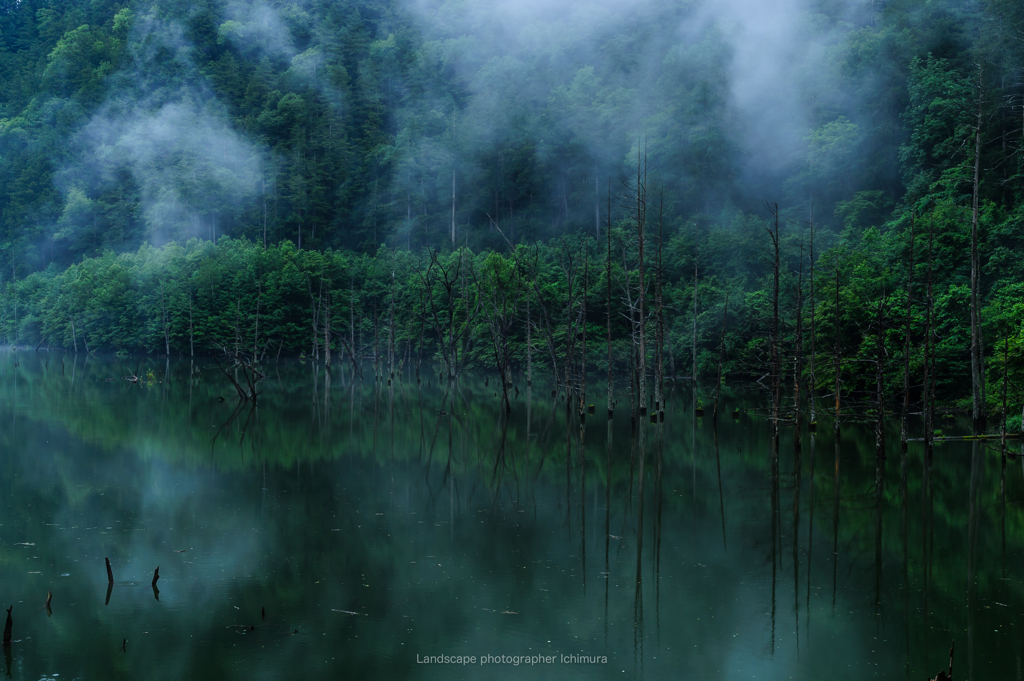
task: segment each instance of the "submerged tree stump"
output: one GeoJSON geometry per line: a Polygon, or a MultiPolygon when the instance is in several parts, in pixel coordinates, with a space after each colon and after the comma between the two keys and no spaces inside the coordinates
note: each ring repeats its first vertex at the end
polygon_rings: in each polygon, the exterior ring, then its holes
{"type": "Polygon", "coordinates": [[[949,665],[948,672],[944,671],[940,671],[937,676],[936,676],[928,681],[952,681],[953,652],[954,648],[954,644],[951,644],[949,665]]]}

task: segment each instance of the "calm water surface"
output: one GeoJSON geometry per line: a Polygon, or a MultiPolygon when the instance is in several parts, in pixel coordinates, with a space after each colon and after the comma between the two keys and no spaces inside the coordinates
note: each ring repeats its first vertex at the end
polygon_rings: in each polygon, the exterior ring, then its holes
{"type": "Polygon", "coordinates": [[[611,429],[604,415],[604,385],[590,387],[598,413],[581,426],[541,380],[529,392],[521,380],[510,419],[503,420],[494,380],[468,376],[452,394],[429,373],[381,385],[295,361],[270,367],[259,410],[238,409],[233,390],[211,362],[142,360],[148,384],[132,387],[118,379],[137,361],[3,350],[0,363],[0,602],[13,608],[13,638],[2,670],[13,679],[539,679],[801,679],[924,678],[946,667],[952,641],[958,679],[1021,679],[1024,458],[1003,462],[997,449],[962,443],[939,445],[929,468],[917,442],[902,456],[892,430],[887,459],[878,466],[869,428],[848,424],[838,445],[824,416],[820,433],[795,446],[792,428],[784,429],[776,465],[755,393],[728,394],[716,434],[709,418],[696,419],[688,386],[670,395],[665,426],[645,424],[642,444],[631,438],[623,387],[611,429]],[[552,662],[479,664],[485,656],[554,656],[552,662]],[[416,661],[439,655],[478,657],[467,668],[416,661]],[[111,560],[115,582],[109,593],[104,558],[111,560]],[[158,593],[149,584],[159,565],[158,593]]]}

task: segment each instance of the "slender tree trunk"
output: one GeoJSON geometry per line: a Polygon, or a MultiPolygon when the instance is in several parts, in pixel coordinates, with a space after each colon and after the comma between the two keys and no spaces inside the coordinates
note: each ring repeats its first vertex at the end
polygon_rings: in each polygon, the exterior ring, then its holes
{"type": "Polygon", "coordinates": [[[190,343],[190,357],[194,357],[194,338],[193,315],[193,294],[190,285],[189,296],[189,321],[190,343]]]}
{"type": "Polygon", "coordinates": [[[973,430],[975,434],[982,434],[986,426],[986,406],[982,332],[980,313],[980,265],[978,249],[979,199],[980,175],[981,137],[983,98],[982,68],[979,63],[977,124],[975,130],[975,145],[971,236],[971,276],[970,280],[971,294],[970,308],[971,320],[972,410],[973,430]]]}
{"type": "Polygon", "coordinates": [[[639,254],[639,342],[638,371],[639,413],[641,417],[646,415],[647,411],[646,360],[646,348],[645,329],[646,325],[645,310],[646,287],[645,274],[645,230],[646,208],[646,178],[647,174],[646,157],[644,157],[643,166],[638,165],[637,219],[639,254]]]}
{"type": "Polygon", "coordinates": [[[875,397],[876,417],[875,430],[876,458],[885,458],[884,437],[884,412],[883,393],[884,331],[884,301],[885,295],[884,290],[882,296],[879,300],[877,307],[875,324],[876,328],[876,393],[875,397]]]}
{"type": "Polygon", "coordinates": [[[1008,347],[1009,335],[1004,335],[1003,379],[1002,392],[1002,410],[1000,434],[1001,448],[1002,455],[1005,466],[1006,449],[1007,396],[1008,378],[1008,347]]]}
{"type": "Polygon", "coordinates": [[[391,293],[389,304],[389,324],[388,347],[388,363],[389,379],[393,379],[395,374],[395,325],[394,308],[395,286],[395,276],[393,271],[391,293]]]}
{"type": "Polygon", "coordinates": [[[803,331],[802,322],[803,308],[802,273],[803,255],[801,246],[797,285],[796,290],[796,323],[794,357],[794,435],[796,446],[801,443],[801,400],[800,387],[802,371],[803,353],[803,331]]]}
{"type": "Polygon", "coordinates": [[[922,389],[924,431],[926,459],[930,460],[933,434],[933,401],[932,384],[934,380],[932,368],[934,364],[933,313],[933,230],[932,225],[930,221],[928,232],[928,249],[926,295],[925,355],[924,360],[923,391],[922,389]]]}
{"type": "Polygon", "coordinates": [[[659,420],[663,420],[665,408],[664,399],[664,332],[663,309],[663,273],[662,269],[663,231],[663,190],[659,205],[658,239],[656,282],[656,355],[655,378],[655,394],[656,410],[659,420]]]}
{"type": "Polygon", "coordinates": [[[693,307],[692,330],[692,355],[691,378],[695,401],[697,396],[697,301],[698,267],[699,250],[697,228],[696,223],[694,225],[694,265],[693,288],[693,307]]]}
{"type": "Polygon", "coordinates": [[[527,315],[526,322],[526,342],[527,364],[527,386],[532,386],[532,325],[530,299],[530,287],[527,287],[526,296],[526,311],[527,315]]]}
{"type": "Polygon", "coordinates": [[[451,223],[450,227],[451,233],[451,240],[453,249],[455,248],[456,238],[456,172],[453,163],[452,176],[452,189],[451,212],[451,223]]]}
{"type": "Polygon", "coordinates": [[[354,311],[355,306],[354,289],[354,280],[350,279],[350,322],[349,326],[350,332],[350,349],[354,356],[352,358],[354,365],[358,365],[358,357],[359,351],[355,344],[355,334],[354,311]]]}
{"type": "Polygon", "coordinates": [[[905,326],[903,400],[903,405],[901,421],[901,447],[906,450],[908,438],[908,422],[910,407],[910,362],[911,340],[912,305],[914,266],[914,250],[915,228],[914,217],[911,215],[910,249],[910,259],[907,278],[907,293],[905,326]]]}
{"type": "Polygon", "coordinates": [[[581,376],[580,380],[581,386],[579,401],[579,413],[581,417],[585,414],[586,405],[587,375],[586,352],[587,347],[586,340],[587,304],[589,269],[589,253],[586,253],[583,287],[582,312],[582,321],[581,319],[582,331],[581,364],[581,376]]]}
{"type": "Polygon", "coordinates": [[[324,337],[323,341],[325,354],[325,367],[329,368],[331,364],[331,336],[332,314],[332,298],[330,289],[327,294],[327,299],[324,310],[324,337]]]}
{"type": "Polygon", "coordinates": [[[728,311],[729,292],[727,290],[725,300],[722,329],[719,348],[717,380],[713,410],[712,422],[717,425],[717,418],[724,360],[724,341],[726,330],[728,311]]]}
{"type": "Polygon", "coordinates": [[[816,359],[816,318],[815,295],[815,282],[814,278],[815,270],[813,203],[810,218],[810,279],[809,283],[810,305],[810,340],[811,344],[808,383],[808,396],[811,426],[816,428],[816,406],[815,401],[816,379],[815,375],[816,359]]]}
{"type": "Polygon", "coordinates": [[[772,384],[772,419],[773,447],[777,452],[781,399],[781,375],[779,306],[780,288],[780,271],[781,265],[780,256],[778,203],[768,205],[769,212],[773,219],[773,224],[769,231],[772,248],[773,281],[772,302],[773,315],[771,325],[771,340],[770,344],[772,384]]]}
{"type": "MultiPolygon", "coordinates": [[[[241,344],[240,321],[241,314],[240,313],[240,297],[236,299],[236,311],[235,334],[235,338],[234,353],[236,357],[239,355],[241,344]]],[[[314,336],[315,338],[316,330],[314,326],[314,336]]]]}
{"type": "Polygon", "coordinates": [[[258,285],[258,297],[256,309],[256,315],[254,337],[253,363],[257,363],[258,340],[260,312],[260,308],[262,292],[262,287],[261,282],[258,285]]]}
{"type": "Polygon", "coordinates": [[[426,304],[425,299],[421,299],[421,307],[422,311],[417,353],[417,359],[416,374],[417,382],[419,382],[422,359],[425,330],[426,304]]]}
{"type": "Polygon", "coordinates": [[[606,276],[607,290],[606,310],[607,332],[607,408],[609,421],[613,416],[613,373],[612,350],[612,327],[611,323],[612,313],[611,246],[611,204],[610,183],[609,179],[608,193],[607,222],[606,236],[607,242],[606,276]]]}
{"type": "Polygon", "coordinates": [[[834,357],[835,383],[834,387],[835,409],[834,430],[838,440],[840,430],[840,362],[841,358],[840,339],[840,292],[839,271],[837,266],[835,273],[835,324],[834,357]]]}
{"type": "Polygon", "coordinates": [[[169,345],[169,332],[168,315],[166,309],[165,300],[163,295],[161,295],[161,312],[162,322],[165,340],[165,354],[169,357],[170,352],[169,345]]]}

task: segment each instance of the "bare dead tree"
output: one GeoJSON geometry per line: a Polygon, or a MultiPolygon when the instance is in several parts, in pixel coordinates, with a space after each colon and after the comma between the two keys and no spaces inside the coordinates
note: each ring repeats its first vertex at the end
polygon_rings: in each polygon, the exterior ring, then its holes
{"type": "Polygon", "coordinates": [[[426,271],[419,274],[429,305],[429,317],[438,339],[445,373],[451,381],[458,377],[462,359],[468,347],[468,338],[481,307],[478,297],[471,299],[466,290],[463,257],[461,252],[455,262],[443,265],[436,251],[430,250],[430,262],[426,271]],[[458,319],[459,301],[462,302],[462,320],[458,319]],[[440,287],[440,296],[434,291],[440,287]]]}
{"type": "Polygon", "coordinates": [[[647,392],[646,373],[647,369],[645,329],[646,325],[645,309],[646,297],[645,266],[645,258],[647,194],[647,175],[648,171],[646,153],[641,161],[638,143],[638,155],[636,196],[636,221],[638,244],[638,262],[639,282],[638,305],[638,343],[639,413],[641,417],[647,414],[647,392]]]}
{"type": "Polygon", "coordinates": [[[840,378],[841,357],[840,338],[840,283],[838,265],[835,270],[835,335],[833,353],[833,357],[835,376],[834,395],[835,407],[834,430],[837,441],[840,433],[840,393],[841,389],[840,378]]]}
{"type": "Polygon", "coordinates": [[[815,279],[814,228],[813,203],[810,214],[810,261],[809,266],[810,326],[810,354],[808,384],[808,397],[811,429],[816,428],[816,408],[815,401],[816,379],[815,375],[816,357],[816,318],[815,295],[815,279]]]}
{"type": "Polygon", "coordinates": [[[978,246],[980,167],[984,98],[983,75],[983,65],[978,63],[978,94],[975,133],[975,141],[970,261],[970,312],[971,330],[972,412],[973,430],[975,434],[982,434],[986,426],[986,406],[983,339],[981,325],[980,292],[980,264],[978,246]]]}
{"type": "Polygon", "coordinates": [[[664,398],[664,335],[663,296],[663,220],[664,194],[662,189],[659,204],[656,285],[656,350],[655,373],[655,402],[659,420],[663,422],[665,409],[664,398]]]}
{"type": "Polygon", "coordinates": [[[875,393],[875,407],[876,411],[875,426],[875,442],[876,456],[879,460],[885,458],[884,427],[884,400],[883,385],[885,360],[884,336],[886,321],[886,297],[884,289],[876,306],[875,325],[876,346],[875,369],[876,386],[875,393]]]}
{"type": "Polygon", "coordinates": [[[915,220],[912,213],[910,231],[910,249],[906,289],[906,308],[904,332],[904,355],[903,404],[901,418],[901,447],[905,450],[907,446],[908,436],[908,423],[910,408],[910,393],[911,389],[910,374],[911,332],[914,270],[915,220]]]}
{"type": "Polygon", "coordinates": [[[923,405],[924,434],[926,458],[930,458],[931,454],[933,431],[933,393],[932,389],[934,360],[933,315],[933,226],[929,221],[926,293],[926,315],[924,357],[922,399],[923,405]]]}
{"type": "Polygon", "coordinates": [[[481,293],[483,300],[483,310],[490,334],[495,364],[501,378],[503,396],[506,412],[511,412],[509,393],[511,383],[511,363],[512,355],[510,341],[512,331],[518,320],[520,301],[527,287],[526,278],[516,263],[510,263],[495,253],[484,261],[480,274],[470,265],[471,274],[476,287],[481,293]]]}
{"type": "Polygon", "coordinates": [[[608,192],[607,221],[606,237],[607,241],[606,275],[607,285],[606,316],[607,326],[607,408],[609,421],[612,417],[613,411],[613,373],[612,350],[612,286],[611,263],[611,202],[610,181],[609,179],[608,192]]]}
{"type": "Polygon", "coordinates": [[[779,211],[777,203],[770,203],[766,201],[764,205],[772,219],[771,225],[766,228],[769,238],[769,261],[773,271],[772,306],[772,315],[770,335],[770,353],[771,357],[773,442],[777,443],[778,438],[781,400],[781,375],[779,307],[780,272],[781,265],[779,227],[779,211]]]}
{"type": "Polygon", "coordinates": [[[793,375],[794,385],[794,434],[795,442],[798,446],[801,441],[801,419],[802,415],[801,402],[801,384],[803,365],[803,329],[802,325],[803,315],[803,285],[802,281],[803,273],[803,247],[801,243],[797,283],[795,287],[796,307],[796,322],[794,352],[794,371],[793,375]]]}
{"type": "Polygon", "coordinates": [[[724,345],[728,313],[729,299],[729,292],[727,289],[725,300],[723,316],[722,330],[720,338],[718,357],[718,367],[716,387],[712,418],[713,424],[717,424],[717,417],[722,379],[724,359],[725,345],[724,345]]]}

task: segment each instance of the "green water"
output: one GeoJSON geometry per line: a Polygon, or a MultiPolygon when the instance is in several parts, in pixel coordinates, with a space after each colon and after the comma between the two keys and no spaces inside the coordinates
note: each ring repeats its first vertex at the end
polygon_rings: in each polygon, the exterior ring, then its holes
{"type": "Polygon", "coordinates": [[[13,679],[325,679],[357,678],[858,679],[869,677],[920,679],[944,669],[954,640],[957,679],[1021,679],[1024,469],[1020,457],[1003,464],[998,450],[964,443],[942,444],[927,468],[918,442],[902,457],[892,429],[886,461],[878,467],[869,427],[847,424],[838,447],[824,415],[820,432],[795,448],[792,427],[784,428],[776,468],[756,392],[728,392],[716,434],[709,418],[695,419],[688,386],[669,396],[665,426],[644,424],[642,497],[639,444],[630,437],[627,395],[620,391],[609,447],[603,383],[589,389],[597,409],[584,428],[540,379],[529,392],[521,379],[510,417],[504,421],[494,379],[467,376],[453,395],[426,370],[421,384],[407,373],[391,386],[350,380],[349,371],[295,362],[269,366],[259,410],[240,409],[227,380],[208,362],[103,359],[6,351],[0,353],[0,603],[13,607],[13,639],[2,670],[13,679]],[[440,655],[477,657],[469,667],[421,662],[440,655]],[[546,656],[534,663],[479,662],[486,656],[546,656]],[[134,387],[116,379],[137,367],[151,382],[134,387]],[[109,593],[104,558],[111,560],[115,583],[109,593]],[[159,565],[158,595],[149,585],[159,565]]]}

